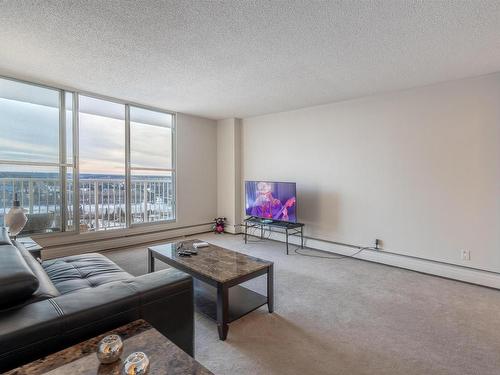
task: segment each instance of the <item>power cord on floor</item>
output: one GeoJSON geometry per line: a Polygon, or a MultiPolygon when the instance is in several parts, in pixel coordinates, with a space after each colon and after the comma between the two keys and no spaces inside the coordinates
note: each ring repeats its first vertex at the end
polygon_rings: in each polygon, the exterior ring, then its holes
{"type": "MultiPolygon", "coordinates": [[[[328,259],[338,260],[352,258],[366,250],[382,250],[379,248],[373,247],[367,246],[369,247],[357,247],[358,250],[354,253],[349,255],[329,256],[316,255],[308,254],[298,251],[302,248],[299,246],[292,250],[298,255],[315,258],[328,259]]],[[[256,240],[247,239],[247,243],[259,243],[266,240],[270,239],[272,233],[270,230],[268,236],[264,238],[260,238],[256,240]]],[[[248,228],[252,233],[247,233],[248,236],[260,237],[254,232],[261,229],[255,228],[248,228]]],[[[319,250],[311,249],[308,251],[321,251],[319,250]]],[[[244,226],[244,224],[239,224],[240,228],[244,226]]]]}
{"type": "MultiPolygon", "coordinates": [[[[300,247],[294,248],[294,252],[299,255],[309,257],[327,259],[331,259],[338,260],[343,259],[352,258],[364,251],[367,250],[375,250],[375,248],[373,247],[361,247],[354,253],[349,255],[329,256],[316,255],[310,254],[306,254],[302,252],[299,251],[300,247]]],[[[319,251],[317,250],[310,250],[313,251],[319,251]]]]}

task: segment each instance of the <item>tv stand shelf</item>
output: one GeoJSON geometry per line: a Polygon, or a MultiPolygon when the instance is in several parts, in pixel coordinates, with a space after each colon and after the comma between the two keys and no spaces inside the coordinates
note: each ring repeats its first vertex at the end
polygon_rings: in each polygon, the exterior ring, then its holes
{"type": "Polygon", "coordinates": [[[267,231],[285,234],[286,252],[288,256],[289,252],[289,235],[295,235],[300,234],[301,242],[301,248],[305,247],[304,246],[304,240],[303,231],[305,224],[272,220],[268,220],[256,217],[249,217],[244,220],[244,224],[245,230],[244,234],[245,244],[247,243],[248,229],[256,228],[260,228],[260,238],[264,239],[265,228],[267,225],[267,231]]]}

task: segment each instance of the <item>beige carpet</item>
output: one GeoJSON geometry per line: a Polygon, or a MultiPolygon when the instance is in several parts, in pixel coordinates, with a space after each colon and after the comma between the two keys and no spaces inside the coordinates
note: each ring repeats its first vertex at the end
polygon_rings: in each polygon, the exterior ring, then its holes
{"type": "MultiPolygon", "coordinates": [[[[198,237],[225,247],[275,262],[275,314],[269,314],[265,306],[230,325],[228,340],[219,342],[215,323],[200,315],[196,315],[196,359],[216,374],[238,375],[293,374],[479,374],[500,374],[500,291],[493,290],[386,266],[353,259],[327,260],[284,254],[284,244],[269,241],[244,244],[241,236],[205,234],[198,237]]],[[[136,275],[146,272],[146,248],[138,248],[105,253],[127,270],[136,275]]],[[[265,279],[258,279],[246,284],[255,290],[265,294],[265,279]]]]}

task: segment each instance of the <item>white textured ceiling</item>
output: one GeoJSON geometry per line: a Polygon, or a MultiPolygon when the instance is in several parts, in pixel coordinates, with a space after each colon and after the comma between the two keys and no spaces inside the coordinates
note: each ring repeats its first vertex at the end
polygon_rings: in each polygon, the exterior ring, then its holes
{"type": "Polygon", "coordinates": [[[0,0],[0,74],[88,91],[163,108],[212,118],[243,117],[286,110],[454,79],[500,71],[500,1],[298,1],[140,1],[112,0],[50,1],[0,0]]]}

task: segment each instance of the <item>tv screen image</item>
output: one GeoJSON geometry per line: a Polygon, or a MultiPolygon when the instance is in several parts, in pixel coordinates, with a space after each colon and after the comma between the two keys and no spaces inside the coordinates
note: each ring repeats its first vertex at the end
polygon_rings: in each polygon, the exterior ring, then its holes
{"type": "Polygon", "coordinates": [[[291,222],[296,222],[296,184],[288,182],[249,181],[245,181],[246,211],[247,215],[266,219],[291,222]]]}

